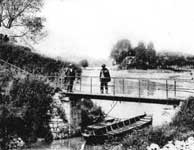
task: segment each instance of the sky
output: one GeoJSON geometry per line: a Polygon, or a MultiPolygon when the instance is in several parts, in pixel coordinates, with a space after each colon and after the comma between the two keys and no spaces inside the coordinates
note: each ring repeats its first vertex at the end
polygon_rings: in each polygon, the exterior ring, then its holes
{"type": "Polygon", "coordinates": [[[109,57],[113,46],[119,39],[127,39],[131,41],[132,46],[136,46],[139,41],[142,41],[146,43],[153,42],[156,50],[159,51],[163,50],[176,51],[194,54],[194,0],[46,0],[42,13],[47,19],[45,26],[48,31],[48,35],[45,39],[41,41],[37,47],[41,53],[44,53],[51,56],[68,57],[90,57],[96,59],[105,59],[109,57]]]}

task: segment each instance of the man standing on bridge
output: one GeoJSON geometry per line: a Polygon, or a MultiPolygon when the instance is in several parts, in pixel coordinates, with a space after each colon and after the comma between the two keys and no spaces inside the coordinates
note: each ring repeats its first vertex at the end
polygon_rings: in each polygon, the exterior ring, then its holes
{"type": "Polygon", "coordinates": [[[108,68],[107,70],[105,63],[104,65],[103,63],[102,68],[100,72],[100,79],[101,85],[100,83],[100,88],[102,95],[104,92],[104,86],[106,90],[106,94],[108,94],[108,82],[112,81],[111,80],[110,74],[108,68]]]}
{"type": "Polygon", "coordinates": [[[72,64],[69,64],[68,68],[65,74],[66,75],[67,89],[68,92],[72,92],[73,88],[73,84],[75,79],[75,71],[72,64]]]}

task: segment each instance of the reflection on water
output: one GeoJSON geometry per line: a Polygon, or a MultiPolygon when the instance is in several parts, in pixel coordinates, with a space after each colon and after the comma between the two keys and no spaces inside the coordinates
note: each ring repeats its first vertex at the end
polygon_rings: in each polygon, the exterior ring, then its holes
{"type": "Polygon", "coordinates": [[[53,141],[51,145],[50,143],[49,145],[42,142],[37,143],[36,145],[31,147],[32,148],[24,149],[27,150],[103,150],[103,147],[99,145],[100,146],[95,146],[85,145],[85,143],[84,139],[80,138],[71,138],[73,139],[61,140],[53,141]]]}
{"type": "Polygon", "coordinates": [[[156,126],[164,124],[170,122],[172,118],[175,114],[178,109],[178,107],[176,108],[174,108],[174,106],[165,105],[151,104],[140,103],[124,102],[114,102],[102,100],[93,100],[97,105],[101,106],[102,110],[106,113],[110,113],[107,115],[112,117],[119,118],[128,118],[145,113],[154,115],[153,116],[153,126],[156,126]],[[115,107],[112,109],[113,105],[115,107]],[[116,105],[113,104],[117,103],[116,104],[116,105]]]}

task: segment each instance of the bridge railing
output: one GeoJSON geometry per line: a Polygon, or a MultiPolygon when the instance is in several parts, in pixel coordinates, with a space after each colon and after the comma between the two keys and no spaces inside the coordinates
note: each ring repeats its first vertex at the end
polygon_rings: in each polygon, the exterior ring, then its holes
{"type": "MultiPolygon", "coordinates": [[[[146,98],[144,97],[161,98],[183,98],[183,99],[188,97],[194,95],[194,80],[169,79],[161,78],[140,78],[118,77],[112,77],[110,82],[108,84],[108,94],[111,95],[116,95],[125,96],[127,95],[133,97],[141,97],[146,98]]],[[[0,60],[0,64],[4,64],[4,66],[8,66],[8,68],[12,70],[10,71],[17,74],[18,72],[21,74],[29,75],[34,78],[48,81],[52,86],[59,87],[65,90],[67,89],[69,83],[67,82],[72,77],[56,76],[48,76],[38,75],[31,73],[27,72],[27,71],[7,62],[1,59],[0,60]]],[[[77,76],[73,86],[73,92],[77,92],[89,94],[101,94],[100,85],[100,80],[98,76],[77,76]]],[[[104,93],[106,93],[105,90],[104,93]]]]}
{"type": "MultiPolygon", "coordinates": [[[[108,94],[111,95],[125,96],[127,95],[133,97],[142,97],[147,98],[145,97],[151,98],[149,97],[156,98],[183,98],[183,99],[188,97],[194,95],[194,81],[192,80],[179,80],[160,78],[150,78],[152,79],[144,78],[132,78],[112,77],[110,82],[108,82],[108,94]]],[[[99,77],[95,76],[80,76],[75,79],[73,86],[73,92],[77,92],[89,94],[101,94],[100,85],[100,81],[99,77]]],[[[53,76],[48,76],[47,78],[57,86],[65,90],[67,90],[68,84],[69,86],[69,80],[73,77],[69,77],[59,76],[61,77],[53,76]]],[[[104,88],[104,92],[106,95],[106,92],[104,88]]]]}

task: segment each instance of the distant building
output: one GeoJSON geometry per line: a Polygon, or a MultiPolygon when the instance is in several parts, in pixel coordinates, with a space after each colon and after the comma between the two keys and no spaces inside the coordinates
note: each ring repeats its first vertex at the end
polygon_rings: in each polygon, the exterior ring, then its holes
{"type": "Polygon", "coordinates": [[[136,61],[135,56],[127,56],[123,61],[121,65],[122,67],[122,69],[127,69],[134,66],[134,65],[136,61]]]}

